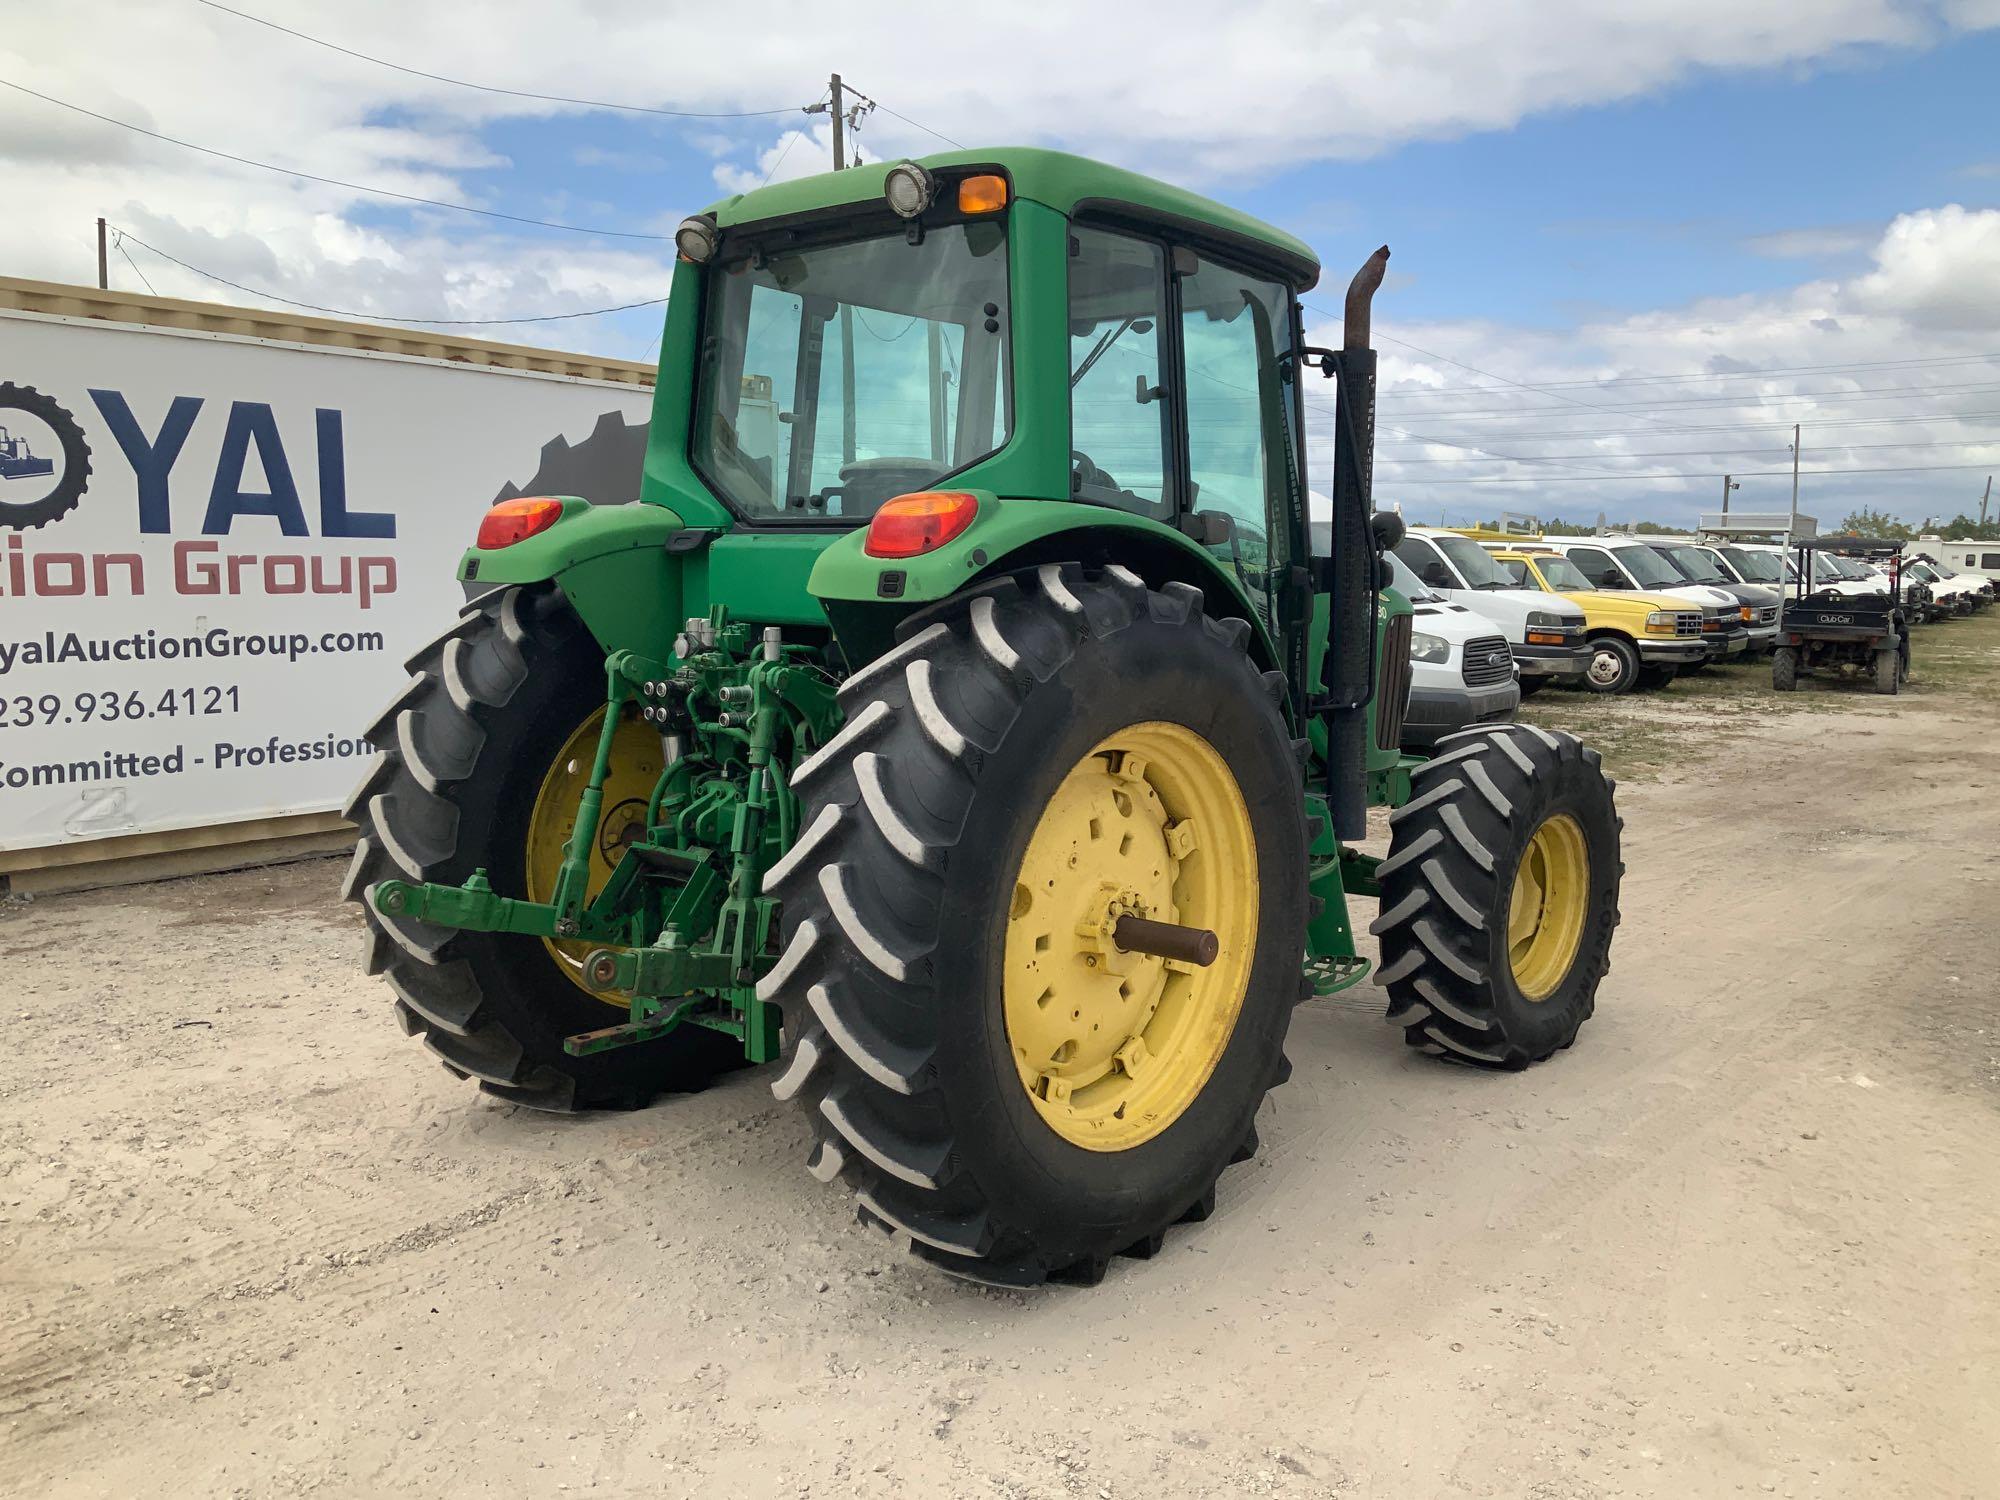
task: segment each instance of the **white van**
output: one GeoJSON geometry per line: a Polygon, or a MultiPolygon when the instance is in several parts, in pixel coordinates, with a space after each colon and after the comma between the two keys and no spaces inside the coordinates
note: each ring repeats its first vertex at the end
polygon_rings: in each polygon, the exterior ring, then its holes
{"type": "Polygon", "coordinates": [[[1703,617],[1703,639],[1711,662],[1739,656],[1749,647],[1750,625],[1743,614],[1747,607],[1733,594],[1711,586],[1690,583],[1648,544],[1633,537],[1601,536],[1584,539],[1545,537],[1542,542],[1568,557],[1596,588],[1667,594],[1700,606],[1703,617]]]}
{"type": "Polygon", "coordinates": [[[1412,603],[1414,616],[1410,650],[1411,678],[1402,736],[1403,749],[1430,749],[1442,736],[1476,724],[1507,722],[1514,718],[1522,695],[1510,647],[1498,626],[1481,614],[1450,601],[1423,585],[1396,553],[1389,554],[1393,587],[1412,603]]]}
{"type": "Polygon", "coordinates": [[[1479,544],[1456,532],[1430,527],[1414,527],[1394,549],[1397,556],[1420,581],[1446,599],[1490,619],[1503,632],[1519,673],[1524,696],[1551,681],[1578,681],[1587,670],[1591,653],[1585,638],[1585,618],[1582,609],[1570,601],[1540,591],[1519,588],[1479,544]]]}

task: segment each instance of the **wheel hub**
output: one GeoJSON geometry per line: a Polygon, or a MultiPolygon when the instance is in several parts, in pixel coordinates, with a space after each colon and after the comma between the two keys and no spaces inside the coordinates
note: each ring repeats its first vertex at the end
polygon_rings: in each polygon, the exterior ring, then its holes
{"type": "Polygon", "coordinates": [[[1003,1002],[1008,1038],[1022,1086],[1045,1121],[1063,1138],[1089,1150],[1126,1150],[1167,1128],[1198,1095],[1228,1044],[1247,982],[1257,922],[1256,859],[1247,810],[1232,772],[1206,740],[1182,726],[1154,721],[1108,737],[1073,767],[1044,806],[1012,886],[1003,969],[1003,1002]],[[1114,939],[1117,922],[1127,916],[1215,930],[1219,957],[1206,967],[1121,948],[1114,939]]]}
{"type": "Polygon", "coordinates": [[[1608,686],[1618,681],[1624,670],[1622,661],[1611,651],[1601,649],[1593,653],[1587,671],[1592,682],[1601,686],[1608,686]]]}
{"type": "Polygon", "coordinates": [[[1579,950],[1589,903],[1589,854],[1580,823],[1569,813],[1558,813],[1544,821],[1533,834],[1517,869],[1510,900],[1507,932],[1509,956],[1516,987],[1530,1001],[1546,1000],[1567,976],[1579,950]]]}
{"type": "MultiPolygon", "coordinates": [[[[566,846],[572,834],[581,795],[589,780],[605,710],[600,707],[583,721],[558,752],[544,776],[529,817],[524,854],[524,883],[528,900],[542,902],[552,899],[566,846]]],[[[595,897],[633,840],[643,835],[647,801],[660,776],[663,758],[659,736],[637,719],[622,721],[615,735],[598,837],[589,862],[588,897],[595,897]]],[[[585,980],[584,961],[598,944],[577,940],[544,939],[545,946],[563,972],[584,992],[605,1004],[623,1007],[630,1003],[621,994],[594,991],[585,980]]]]}

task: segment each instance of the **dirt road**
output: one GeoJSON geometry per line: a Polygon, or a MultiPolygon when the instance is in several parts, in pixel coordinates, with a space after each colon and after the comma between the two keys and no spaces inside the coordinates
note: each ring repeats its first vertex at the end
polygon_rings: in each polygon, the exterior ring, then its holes
{"type": "Polygon", "coordinates": [[[802,1170],[805,1132],[755,1075],[634,1115],[559,1120],[502,1107],[450,1079],[391,1026],[386,992],[354,971],[356,929],[331,862],[0,907],[0,1492],[39,1496],[230,1495],[1232,1496],[1991,1495],[2000,1490],[2000,743],[1992,700],[1921,695],[1743,724],[1698,768],[1621,789],[1629,864],[1614,971],[1576,1049],[1523,1076],[1475,1075],[1406,1051],[1379,1021],[1379,992],[1301,1009],[1292,1030],[1296,1075],[1265,1110],[1262,1155],[1225,1175],[1218,1215],[1092,1289],[990,1294],[947,1281],[899,1255],[802,1170]]]}

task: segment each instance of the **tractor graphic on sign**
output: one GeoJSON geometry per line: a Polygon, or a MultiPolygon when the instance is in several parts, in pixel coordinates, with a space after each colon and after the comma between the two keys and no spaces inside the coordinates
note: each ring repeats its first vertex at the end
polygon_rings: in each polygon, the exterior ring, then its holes
{"type": "Polygon", "coordinates": [[[70,412],[55,399],[31,386],[0,381],[0,417],[18,414],[14,431],[0,424],[0,528],[23,530],[43,526],[74,509],[86,488],[91,471],[91,453],[82,428],[70,412]],[[36,453],[18,424],[20,415],[32,419],[31,425],[45,425],[60,452],[60,465],[50,452],[36,453]]]}
{"type": "Polygon", "coordinates": [[[4,426],[0,426],[0,481],[53,475],[54,469],[53,460],[34,456],[25,439],[14,438],[4,426]]]}

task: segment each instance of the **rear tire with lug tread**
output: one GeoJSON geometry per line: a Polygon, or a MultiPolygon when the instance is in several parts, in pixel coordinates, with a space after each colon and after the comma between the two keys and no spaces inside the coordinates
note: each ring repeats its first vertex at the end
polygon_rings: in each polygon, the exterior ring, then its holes
{"type": "Polygon", "coordinates": [[[1435,758],[1413,771],[1413,797],[1391,815],[1391,850],[1379,868],[1380,914],[1371,928],[1382,946],[1377,980],[1390,996],[1387,1020],[1403,1028],[1407,1043],[1463,1063],[1518,1070],[1570,1045],[1592,1010],[1619,917],[1621,821],[1598,754],[1567,734],[1517,724],[1464,731],[1440,741],[1435,758]]]}
{"type": "Polygon", "coordinates": [[[1772,680],[1774,691],[1787,692],[1796,690],[1798,675],[1798,654],[1795,648],[1788,646],[1781,646],[1774,651],[1772,659],[1772,680]]]}
{"type": "MultiPolygon", "coordinates": [[[[787,1047],[772,1092],[806,1110],[815,1134],[808,1169],[854,1190],[861,1220],[908,1239],[913,1253],[959,1276],[1000,1285],[1097,1280],[1114,1255],[1151,1256],[1168,1227],[1208,1216],[1223,1168],[1255,1151],[1257,1108],[1288,1071],[1282,1049],[1291,1011],[1302,993],[1307,848],[1295,747],[1282,714],[1283,680],[1250,662],[1246,622],[1206,618],[1198,590],[1173,583],[1157,593],[1121,566],[1093,576],[1053,563],[948,600],[905,623],[901,642],[842,687],[845,726],[794,775],[804,833],[764,887],[783,899],[781,956],[761,988],[785,1010],[787,1047]],[[1233,1016],[1204,1037],[1208,1070],[1173,1108],[1158,1107],[1146,1129],[1088,1146],[1050,1110],[1093,1091],[1031,1094],[1032,1039],[1015,1028],[1024,1006],[1016,925],[1040,907],[1020,880],[1075,776],[1095,763],[1139,775],[1116,740],[1165,727],[1205,741],[1238,801],[1256,866],[1249,888],[1255,940],[1238,944],[1244,983],[1233,1016]]],[[[1174,852],[1174,900],[1199,900],[1212,830],[1174,852]]],[[[1085,874],[1113,863],[1095,825],[1077,840],[1085,874]]],[[[1231,932],[1221,931],[1223,963],[1234,963],[1231,932]]],[[[1086,959],[1057,952],[1047,971],[1086,959]]]]}
{"type": "Polygon", "coordinates": [[[523,894],[529,813],[555,758],[576,728],[603,706],[604,654],[556,590],[513,587],[488,593],[463,611],[457,623],[409,659],[412,679],[366,734],[380,753],[344,812],[360,831],[342,894],[363,906],[367,931],[364,968],[388,980],[403,1030],[422,1039],[449,1071],[508,1101],[546,1110],[639,1106],[661,1091],[690,1091],[743,1062],[740,1044],[719,1032],[690,1027],[657,1041],[577,1059],[562,1052],[566,1035],[620,1023],[626,1012],[584,993],[539,938],[455,930],[377,912],[366,894],[383,879],[459,883],[482,866],[501,894],[523,894]]]}

